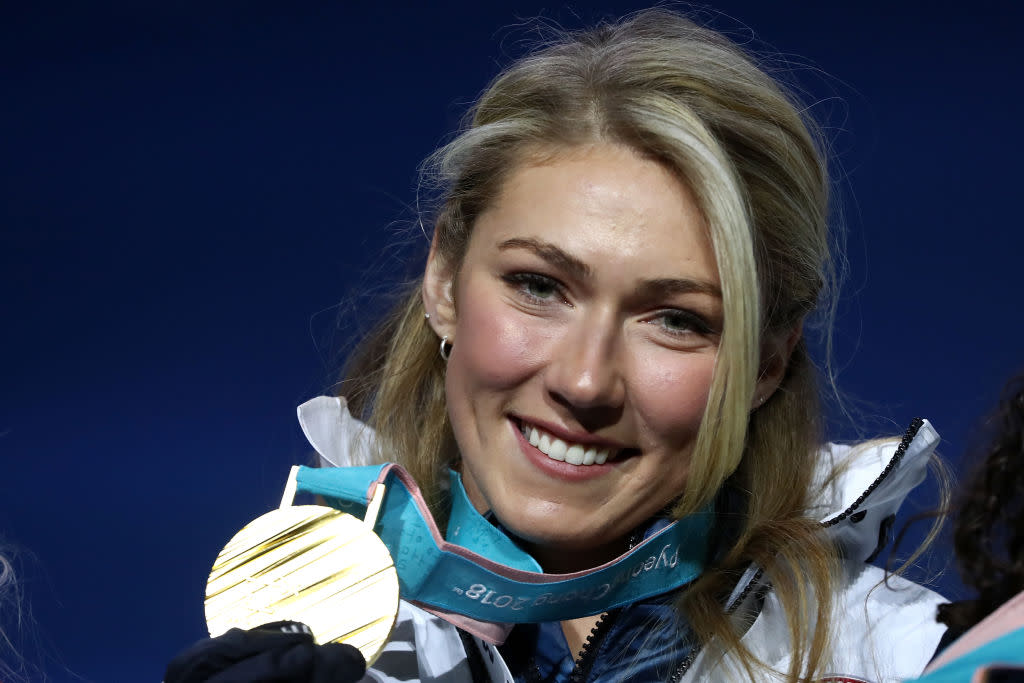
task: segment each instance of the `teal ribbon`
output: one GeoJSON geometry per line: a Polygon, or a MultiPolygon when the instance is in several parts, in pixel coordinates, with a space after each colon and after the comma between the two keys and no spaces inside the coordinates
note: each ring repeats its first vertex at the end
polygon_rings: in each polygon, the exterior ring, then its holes
{"type": "Polygon", "coordinates": [[[587,571],[561,575],[545,574],[535,559],[476,511],[468,499],[458,473],[451,472],[451,511],[446,539],[442,537],[413,480],[400,466],[390,464],[367,467],[323,468],[299,468],[296,490],[324,496],[332,506],[362,516],[377,482],[386,484],[386,492],[374,529],[394,557],[402,598],[483,621],[503,623],[524,623],[565,620],[595,614],[679,588],[696,579],[703,571],[713,516],[710,508],[669,524],[611,562],[587,571]]]}

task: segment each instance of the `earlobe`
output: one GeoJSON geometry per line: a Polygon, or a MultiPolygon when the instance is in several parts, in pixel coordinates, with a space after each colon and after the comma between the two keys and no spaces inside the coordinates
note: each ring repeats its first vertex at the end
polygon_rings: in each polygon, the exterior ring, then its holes
{"type": "Polygon", "coordinates": [[[785,376],[791,356],[796,345],[802,337],[802,321],[794,326],[788,333],[781,331],[769,336],[762,344],[762,358],[757,382],[751,402],[750,410],[755,410],[765,403],[777,390],[785,376]]]}
{"type": "Polygon", "coordinates": [[[424,274],[422,293],[424,308],[428,316],[427,321],[438,337],[447,337],[450,341],[454,341],[455,315],[455,308],[453,294],[453,284],[454,274],[453,270],[438,253],[435,240],[431,246],[424,274]]]}

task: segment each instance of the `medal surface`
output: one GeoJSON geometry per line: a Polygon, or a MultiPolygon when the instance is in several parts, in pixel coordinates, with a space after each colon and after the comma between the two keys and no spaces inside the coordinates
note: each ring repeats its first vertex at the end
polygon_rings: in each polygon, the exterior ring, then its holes
{"type": "MultiPolygon", "coordinates": [[[[286,506],[262,515],[239,531],[218,555],[208,580],[205,604],[206,621],[212,638],[232,628],[247,629],[279,620],[299,621],[310,627],[317,643],[344,642],[359,648],[370,666],[388,639],[397,617],[399,598],[398,578],[390,553],[372,530],[371,513],[367,514],[368,523],[332,508],[314,505],[286,506]]],[[[376,506],[370,505],[375,519],[376,506]]]]}

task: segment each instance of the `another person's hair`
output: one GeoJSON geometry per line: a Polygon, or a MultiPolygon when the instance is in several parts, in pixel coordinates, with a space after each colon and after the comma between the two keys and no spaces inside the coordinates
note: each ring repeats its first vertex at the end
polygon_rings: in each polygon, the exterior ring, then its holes
{"type": "MultiPolygon", "coordinates": [[[[689,478],[673,512],[677,517],[700,508],[728,483],[746,497],[735,537],[712,568],[684,595],[681,606],[700,638],[738,656],[750,675],[761,664],[744,647],[721,602],[745,566],[752,561],[762,566],[789,615],[789,636],[794,648],[790,680],[819,673],[827,650],[835,551],[806,511],[822,433],[817,375],[803,340],[797,341],[780,387],[764,405],[750,413],[765,338],[792,332],[828,292],[832,271],[829,251],[827,171],[816,129],[799,103],[737,46],[719,34],[668,10],[651,10],[589,30],[562,34],[501,72],[474,105],[460,134],[427,161],[427,175],[439,185],[442,196],[434,221],[437,255],[457,273],[478,217],[491,206],[509,175],[522,165],[554,158],[576,147],[606,143],[626,146],[677,174],[694,191],[708,226],[722,286],[724,325],[709,399],[692,457],[689,478]]],[[[354,351],[341,387],[355,413],[377,429],[380,449],[411,472],[440,516],[445,469],[458,457],[444,401],[444,365],[437,351],[438,340],[425,321],[419,282],[412,283],[404,299],[354,351]]]]}
{"type": "Polygon", "coordinates": [[[977,597],[940,606],[937,619],[957,631],[966,630],[987,616],[1003,603],[1024,589],[1024,498],[1020,495],[1024,487],[1024,373],[1008,383],[998,407],[985,426],[988,437],[983,448],[974,453],[972,474],[964,483],[954,503],[954,548],[961,577],[964,583],[976,591],[977,597]]]}
{"type": "Polygon", "coordinates": [[[12,683],[28,680],[29,668],[17,646],[18,636],[22,626],[22,599],[14,564],[14,556],[6,546],[0,544],[0,680],[12,683]]]}

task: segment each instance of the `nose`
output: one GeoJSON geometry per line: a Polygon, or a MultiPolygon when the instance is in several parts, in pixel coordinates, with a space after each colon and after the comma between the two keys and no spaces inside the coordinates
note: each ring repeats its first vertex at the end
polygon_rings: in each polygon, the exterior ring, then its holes
{"type": "Polygon", "coordinates": [[[626,392],[621,345],[616,322],[611,315],[594,315],[582,317],[568,324],[564,334],[554,348],[545,373],[546,389],[554,401],[567,408],[584,427],[593,428],[616,421],[622,410],[626,392]]]}

